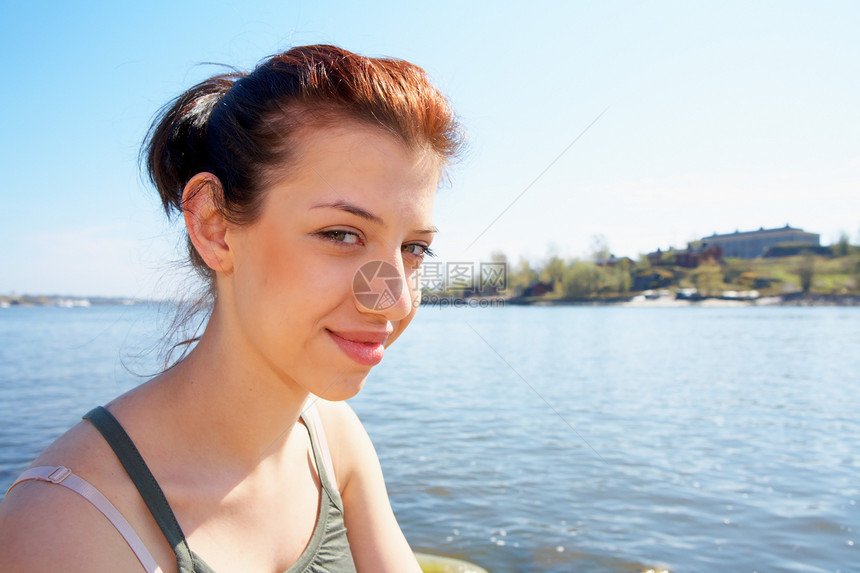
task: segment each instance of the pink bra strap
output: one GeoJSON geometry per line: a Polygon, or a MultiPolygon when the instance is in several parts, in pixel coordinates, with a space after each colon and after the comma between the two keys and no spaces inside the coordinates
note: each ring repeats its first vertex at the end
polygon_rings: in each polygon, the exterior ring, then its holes
{"type": "Polygon", "coordinates": [[[318,444],[322,457],[322,461],[326,471],[329,482],[334,491],[338,491],[337,483],[330,452],[327,441],[321,418],[314,401],[304,410],[303,415],[307,421],[309,421],[313,427],[312,429],[316,435],[318,444]]]}
{"type": "Polygon", "coordinates": [[[12,485],[7,492],[23,481],[33,480],[45,482],[63,486],[77,493],[86,499],[108,519],[122,536],[133,552],[144,569],[148,573],[162,573],[154,559],[132,527],[122,515],[101,492],[85,480],[74,474],[70,469],[63,466],[52,467],[44,466],[29,469],[22,473],[12,485]]]}

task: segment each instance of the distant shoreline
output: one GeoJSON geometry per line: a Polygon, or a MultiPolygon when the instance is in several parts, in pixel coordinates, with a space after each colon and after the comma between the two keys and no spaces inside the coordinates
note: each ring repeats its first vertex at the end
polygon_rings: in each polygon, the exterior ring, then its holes
{"type": "Polygon", "coordinates": [[[95,306],[127,306],[146,305],[158,302],[146,300],[122,297],[95,297],[52,295],[22,295],[18,296],[0,295],[0,308],[21,307],[60,307],[71,308],[76,307],[83,308],[95,306]]]}
{"type": "MultiPolygon", "coordinates": [[[[750,299],[736,299],[724,297],[704,297],[693,300],[677,298],[671,294],[647,299],[641,295],[622,297],[583,299],[567,299],[536,297],[435,297],[422,301],[422,306],[460,307],[473,306],[479,307],[516,306],[606,306],[647,308],[784,306],[798,307],[811,306],[860,306],[860,295],[849,295],[788,293],[783,295],[767,296],[750,299]]],[[[49,307],[82,308],[97,306],[136,306],[165,304],[166,301],[160,301],[115,297],[45,296],[10,296],[0,295],[0,308],[23,307],[49,307]]]]}
{"type": "Polygon", "coordinates": [[[637,296],[600,299],[573,300],[569,299],[547,299],[540,297],[523,298],[519,297],[504,299],[504,304],[516,306],[608,306],[631,307],[738,307],[761,306],[860,306],[860,295],[837,295],[792,293],[782,295],[761,297],[753,299],[733,299],[718,297],[704,297],[698,300],[680,299],[670,295],[652,299],[637,296]]]}
{"type": "Polygon", "coordinates": [[[714,297],[678,298],[671,294],[653,297],[640,294],[623,297],[576,299],[551,298],[539,296],[533,297],[469,297],[426,295],[422,298],[422,306],[443,308],[450,307],[472,307],[476,308],[509,306],[535,306],[542,307],[565,306],[600,306],[658,308],[687,307],[720,307],[791,306],[795,307],[810,306],[860,306],[860,295],[846,295],[789,293],[781,295],[754,297],[756,298],[714,297]]]}

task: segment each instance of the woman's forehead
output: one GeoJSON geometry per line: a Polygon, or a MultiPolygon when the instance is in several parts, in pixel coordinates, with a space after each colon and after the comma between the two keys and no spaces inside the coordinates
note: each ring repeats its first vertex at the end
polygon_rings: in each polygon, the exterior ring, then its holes
{"type": "Polygon", "coordinates": [[[388,181],[393,185],[422,188],[429,184],[438,183],[441,169],[440,161],[430,151],[409,149],[398,137],[380,129],[353,124],[353,126],[318,129],[302,138],[295,148],[297,178],[308,180],[318,180],[338,191],[334,186],[335,181],[341,184],[377,180],[388,181]]]}
{"type": "Polygon", "coordinates": [[[305,135],[295,149],[294,165],[287,177],[272,186],[269,191],[284,200],[308,210],[328,206],[356,214],[366,213],[381,218],[383,213],[413,218],[420,212],[423,219],[428,219],[438,184],[441,168],[440,162],[431,153],[409,149],[396,136],[377,128],[367,127],[356,122],[349,122],[353,125],[319,129],[305,135]]]}

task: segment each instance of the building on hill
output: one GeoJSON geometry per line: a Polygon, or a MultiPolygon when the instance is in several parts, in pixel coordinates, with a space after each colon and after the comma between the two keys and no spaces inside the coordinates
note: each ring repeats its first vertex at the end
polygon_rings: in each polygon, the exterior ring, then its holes
{"type": "Polygon", "coordinates": [[[621,264],[631,267],[635,264],[633,260],[626,256],[618,257],[611,253],[608,259],[603,260],[599,260],[594,263],[598,266],[614,267],[621,264]]]}
{"type": "Polygon", "coordinates": [[[715,246],[720,248],[724,257],[742,258],[747,259],[761,257],[769,247],[777,244],[794,243],[804,243],[817,248],[820,244],[820,235],[787,225],[781,228],[767,229],[761,228],[756,231],[735,232],[730,234],[716,234],[700,239],[704,248],[715,246]]]}
{"type": "Polygon", "coordinates": [[[543,296],[554,291],[555,285],[555,281],[553,280],[549,282],[537,282],[523,289],[521,296],[525,297],[536,296],[543,296]]]}
{"type": "Polygon", "coordinates": [[[658,248],[657,251],[649,253],[646,256],[651,266],[677,266],[689,268],[696,268],[702,263],[710,260],[719,261],[723,258],[723,250],[718,245],[705,245],[700,241],[693,243],[689,243],[686,249],[680,250],[671,249],[665,252],[658,248]]]}
{"type": "Polygon", "coordinates": [[[683,250],[675,251],[675,265],[687,268],[696,268],[701,264],[708,261],[720,261],[723,257],[723,250],[717,245],[706,245],[701,242],[697,242],[688,244],[687,248],[683,250]]]}

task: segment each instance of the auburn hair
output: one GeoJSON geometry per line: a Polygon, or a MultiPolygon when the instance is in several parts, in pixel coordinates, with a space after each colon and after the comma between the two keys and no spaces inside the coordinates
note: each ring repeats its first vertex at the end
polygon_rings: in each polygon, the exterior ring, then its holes
{"type": "MultiPolygon", "coordinates": [[[[142,151],[148,175],[158,192],[167,215],[181,214],[184,187],[193,176],[206,171],[215,175],[221,184],[215,200],[229,221],[246,224],[257,218],[262,190],[272,179],[285,175],[295,163],[294,151],[299,130],[350,119],[384,129],[400,139],[409,149],[432,152],[444,166],[457,156],[464,142],[462,132],[447,99],[433,86],[423,69],[403,60],[365,57],[331,45],[315,45],[294,48],[266,59],[252,71],[216,75],[192,87],[163,108],[150,128],[142,151]]],[[[195,268],[210,279],[210,271],[189,243],[189,255],[195,268]]]]}

